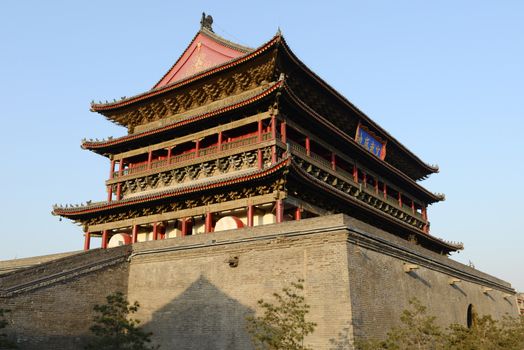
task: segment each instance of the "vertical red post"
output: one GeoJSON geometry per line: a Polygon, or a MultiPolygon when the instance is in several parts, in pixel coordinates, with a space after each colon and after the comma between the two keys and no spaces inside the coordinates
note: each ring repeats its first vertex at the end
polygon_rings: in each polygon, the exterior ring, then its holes
{"type": "Polygon", "coordinates": [[[353,179],[355,183],[358,183],[358,169],[356,164],[354,164],[353,167],[353,179]]]}
{"type": "Polygon", "coordinates": [[[367,176],[366,172],[363,171],[362,173],[363,175],[363,179],[364,187],[367,188],[367,176]]]}
{"type": "Polygon", "coordinates": [[[107,230],[103,230],[102,233],[102,238],[101,247],[102,249],[106,249],[107,248],[108,238],[108,232],[107,230]]]}
{"type": "Polygon", "coordinates": [[[195,157],[199,157],[200,145],[200,140],[196,140],[195,143],[195,157]]]}
{"type": "Polygon", "coordinates": [[[331,154],[331,164],[332,170],[336,170],[336,155],[333,151],[331,154]]]}
{"type": "Polygon", "coordinates": [[[222,136],[222,132],[221,130],[218,134],[217,151],[218,152],[220,152],[222,149],[222,140],[223,134],[222,136]]]}
{"type": "Polygon", "coordinates": [[[183,237],[187,235],[187,218],[183,218],[182,220],[181,218],[181,236],[183,237]]]}
{"type": "Polygon", "coordinates": [[[121,183],[118,183],[117,185],[116,200],[120,200],[121,198],[121,183]]]}
{"type": "Polygon", "coordinates": [[[263,159],[262,150],[260,149],[258,149],[257,153],[257,157],[258,169],[262,169],[263,167],[263,159]]]}
{"type": "Polygon", "coordinates": [[[411,201],[411,205],[412,213],[415,214],[415,203],[413,199],[411,201]]]}
{"type": "Polygon", "coordinates": [[[400,207],[402,208],[402,203],[403,205],[402,199],[402,195],[399,191],[398,196],[398,202],[400,207]]]}
{"type": "Polygon", "coordinates": [[[151,169],[152,161],[152,154],[153,156],[152,150],[150,150],[148,155],[148,159],[147,168],[150,169],[151,169]]]}
{"type": "Polygon", "coordinates": [[[84,250],[88,250],[90,249],[90,245],[91,233],[87,231],[84,235],[84,250]]]}
{"type": "Polygon", "coordinates": [[[119,162],[119,176],[120,178],[123,174],[124,166],[124,158],[122,158],[119,162]]]}
{"type": "Polygon", "coordinates": [[[422,216],[424,220],[427,220],[427,208],[423,203],[422,208],[422,216]]]}
{"type": "Polygon", "coordinates": [[[153,222],[153,240],[157,240],[158,238],[158,225],[156,221],[154,224],[153,222]]]}
{"type": "Polygon", "coordinates": [[[271,129],[272,139],[275,140],[276,138],[276,118],[273,114],[271,117],[271,129]]]}
{"type": "Polygon", "coordinates": [[[299,207],[298,206],[295,210],[295,220],[297,221],[301,220],[301,217],[302,209],[299,207]]]}
{"type": "Polygon", "coordinates": [[[112,198],[112,187],[113,186],[109,185],[107,187],[107,195],[108,193],[107,201],[110,202],[111,202],[112,198]]]}
{"type": "Polygon", "coordinates": [[[247,208],[247,226],[249,227],[253,227],[254,225],[254,206],[250,204],[247,208]]]}
{"type": "Polygon", "coordinates": [[[378,182],[378,178],[374,178],[375,192],[378,196],[379,191],[378,182]]]}
{"type": "Polygon", "coordinates": [[[257,132],[258,138],[258,142],[262,142],[262,134],[263,124],[262,120],[259,120],[258,123],[258,128],[257,132]]]}
{"type": "Polygon", "coordinates": [[[310,140],[309,136],[306,136],[305,140],[305,144],[306,152],[307,156],[310,156],[311,151],[310,144],[310,140]]]}
{"type": "Polygon", "coordinates": [[[115,160],[111,160],[110,167],[110,174],[109,178],[112,179],[114,178],[115,160]]]}
{"type": "Polygon", "coordinates": [[[213,213],[209,212],[207,212],[205,218],[205,233],[209,233],[213,232],[213,213]]]}
{"type": "Polygon", "coordinates": [[[282,223],[283,221],[284,208],[283,207],[283,201],[280,199],[276,201],[276,222],[278,223],[282,223]]]}
{"type": "Polygon", "coordinates": [[[168,147],[167,162],[168,166],[170,164],[172,153],[172,147],[168,147]]]}
{"type": "Polygon", "coordinates": [[[272,148],[271,152],[272,160],[272,164],[275,164],[277,161],[277,156],[276,145],[273,145],[272,148]]]}
{"type": "Polygon", "coordinates": [[[385,182],[383,186],[383,191],[384,199],[387,199],[387,186],[385,182]]]}
{"type": "Polygon", "coordinates": [[[285,145],[287,142],[287,137],[286,124],[286,120],[282,121],[280,125],[281,140],[285,145]]]}
{"type": "Polygon", "coordinates": [[[138,225],[133,225],[132,230],[132,243],[136,243],[138,239],[138,225]]]}

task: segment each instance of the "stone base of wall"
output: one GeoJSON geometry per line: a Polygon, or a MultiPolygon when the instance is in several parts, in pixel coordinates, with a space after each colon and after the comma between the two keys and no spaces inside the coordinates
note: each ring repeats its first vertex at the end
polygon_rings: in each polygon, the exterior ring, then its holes
{"type": "MultiPolygon", "coordinates": [[[[134,244],[128,258],[98,270],[22,292],[2,295],[2,276],[0,276],[0,306],[12,309],[11,336],[18,341],[21,349],[80,349],[88,337],[93,305],[104,301],[104,296],[116,290],[127,292],[130,301],[140,301],[141,307],[136,316],[153,336],[154,342],[165,349],[253,349],[249,337],[245,330],[246,316],[259,313],[258,299],[272,300],[272,294],[300,278],[304,280],[306,302],[311,306],[310,320],[317,323],[316,331],[306,340],[313,349],[352,349],[355,337],[382,337],[391,326],[398,324],[399,316],[412,297],[418,297],[443,324],[456,323],[465,324],[468,305],[473,305],[479,314],[490,314],[499,319],[506,313],[517,315],[515,292],[508,283],[468,267],[344,215],[333,215],[307,220],[134,244]],[[405,272],[405,263],[418,267],[410,272],[405,272]],[[228,262],[233,258],[238,259],[238,266],[232,267],[228,262]],[[460,281],[450,286],[450,277],[460,281]]],[[[33,276],[36,280],[44,274],[41,270],[33,276]]]]}

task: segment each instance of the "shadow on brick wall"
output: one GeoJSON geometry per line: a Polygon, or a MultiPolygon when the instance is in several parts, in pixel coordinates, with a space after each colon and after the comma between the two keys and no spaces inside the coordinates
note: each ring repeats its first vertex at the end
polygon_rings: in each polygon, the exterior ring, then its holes
{"type": "Polygon", "coordinates": [[[252,309],[243,305],[223,292],[204,277],[202,275],[179,296],[160,309],[153,313],[151,321],[144,325],[146,329],[153,332],[153,341],[161,345],[161,349],[208,349],[249,350],[253,348],[249,335],[246,331],[246,316],[255,314],[252,309]]]}

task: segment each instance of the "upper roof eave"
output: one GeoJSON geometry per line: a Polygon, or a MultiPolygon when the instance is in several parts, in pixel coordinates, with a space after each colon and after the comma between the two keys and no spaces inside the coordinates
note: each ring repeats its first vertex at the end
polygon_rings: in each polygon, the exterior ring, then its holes
{"type": "Polygon", "coordinates": [[[191,115],[179,121],[174,122],[164,126],[144,131],[139,133],[127,135],[117,138],[112,138],[107,140],[97,141],[83,141],[81,145],[83,149],[91,150],[98,153],[97,150],[119,144],[132,141],[155,134],[161,133],[198,120],[213,116],[239,108],[257,101],[271,94],[277,90],[283,85],[283,81],[278,81],[269,84],[266,88],[259,93],[253,96],[249,96],[242,100],[233,103],[229,105],[220,107],[202,114],[191,115]]]}
{"type": "Polygon", "coordinates": [[[315,73],[296,56],[287,43],[284,37],[282,37],[281,43],[284,50],[295,63],[304,70],[305,73],[309,75],[333,94],[337,98],[360,115],[359,116],[367,122],[370,125],[378,130],[387,138],[389,142],[393,142],[396,145],[411,158],[417,162],[422,167],[427,170],[426,176],[432,173],[438,173],[439,169],[437,165],[430,165],[422,160],[406,147],[369,117],[362,111],[336,90],[315,73]]]}
{"type": "MultiPolygon", "coordinates": [[[[149,98],[175,89],[193,82],[202,78],[223,70],[233,67],[261,54],[273,46],[273,45],[281,40],[281,35],[277,34],[270,40],[261,46],[241,56],[228,61],[221,64],[204,70],[167,85],[141,93],[136,95],[113,102],[96,104],[97,103],[92,103],[90,109],[91,111],[103,114],[108,111],[115,110],[119,108],[124,107],[137,102],[145,100],[149,98]]],[[[209,33],[205,33],[201,30],[197,34],[193,40],[201,33],[209,36],[209,33]]]]}

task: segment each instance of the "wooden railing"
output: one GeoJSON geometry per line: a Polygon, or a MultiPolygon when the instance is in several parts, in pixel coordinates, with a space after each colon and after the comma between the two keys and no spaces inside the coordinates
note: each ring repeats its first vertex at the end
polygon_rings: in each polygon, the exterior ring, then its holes
{"type": "MultiPolygon", "coordinates": [[[[393,207],[398,209],[421,220],[423,219],[421,214],[417,211],[413,212],[412,208],[405,203],[400,204],[398,200],[388,196],[384,198],[383,192],[380,191],[377,193],[374,186],[369,185],[365,186],[365,184],[361,182],[355,182],[352,174],[338,167],[334,171],[339,175],[358,186],[360,185],[362,190],[385,202],[393,207]]],[[[292,141],[287,141],[292,152],[299,155],[306,160],[310,159],[319,166],[333,171],[331,162],[313,152],[309,152],[308,156],[306,148],[292,141]]]]}
{"type": "MultiPolygon", "coordinates": [[[[151,162],[150,168],[147,163],[142,164],[125,168],[122,172],[122,176],[141,173],[151,169],[155,169],[187,161],[196,158],[196,150],[192,150],[185,153],[171,156],[169,159],[155,160],[151,162]]],[[[198,150],[198,157],[206,156],[250,145],[258,144],[258,135],[251,136],[233,140],[228,142],[227,141],[222,143],[219,150],[218,145],[214,145],[204,148],[198,150]]],[[[261,135],[262,142],[267,141],[272,139],[272,135],[271,132],[266,132],[261,135]]],[[[113,178],[117,178],[120,174],[118,170],[113,173],[113,178]]]]}

